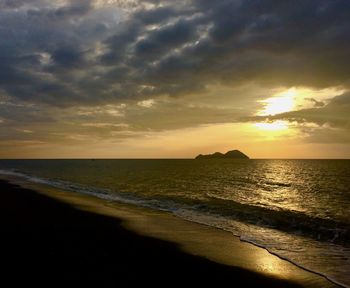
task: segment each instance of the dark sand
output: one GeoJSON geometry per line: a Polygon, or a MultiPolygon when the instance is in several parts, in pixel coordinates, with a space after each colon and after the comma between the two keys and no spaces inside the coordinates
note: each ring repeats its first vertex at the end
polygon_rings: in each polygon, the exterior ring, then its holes
{"type": "MultiPolygon", "coordinates": [[[[1,287],[17,287],[21,286],[36,287],[85,287],[174,287],[205,286],[221,287],[225,286],[236,287],[301,287],[305,286],[287,279],[279,279],[271,275],[253,272],[242,268],[217,263],[208,259],[185,252],[172,242],[142,235],[126,227],[124,219],[76,208],[62,201],[46,196],[31,189],[25,188],[0,180],[1,242],[1,287]]],[[[316,277],[315,287],[320,287],[318,283],[326,283],[316,277]]],[[[312,287],[312,281],[304,287],[312,287]]],[[[195,239],[190,244],[196,246],[195,239]]]]}

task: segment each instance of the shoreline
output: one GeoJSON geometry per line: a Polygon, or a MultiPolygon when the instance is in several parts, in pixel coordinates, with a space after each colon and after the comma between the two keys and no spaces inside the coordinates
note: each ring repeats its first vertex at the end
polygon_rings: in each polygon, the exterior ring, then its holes
{"type": "MultiPolygon", "coordinates": [[[[209,261],[213,271],[219,270],[219,275],[223,271],[230,270],[229,275],[235,275],[236,283],[247,283],[247,281],[256,281],[256,286],[264,283],[265,287],[340,287],[313,272],[309,272],[297,266],[270,253],[265,249],[246,242],[240,241],[238,237],[229,232],[184,220],[166,212],[152,210],[127,204],[114,203],[86,195],[59,190],[45,185],[34,184],[19,178],[11,177],[0,177],[6,180],[19,185],[21,191],[30,191],[58,203],[62,203],[77,211],[118,220],[122,229],[143,237],[148,237],[155,241],[162,241],[177,247],[176,257],[183,254],[187,257],[198,257],[202,266],[204,262],[209,261]],[[246,277],[238,277],[246,272],[246,277]]],[[[0,188],[5,185],[2,181],[0,188]]],[[[41,231],[44,235],[47,231],[41,231]]],[[[151,263],[157,267],[157,263],[151,263]]],[[[154,246],[156,253],[158,249],[154,246]]]]}

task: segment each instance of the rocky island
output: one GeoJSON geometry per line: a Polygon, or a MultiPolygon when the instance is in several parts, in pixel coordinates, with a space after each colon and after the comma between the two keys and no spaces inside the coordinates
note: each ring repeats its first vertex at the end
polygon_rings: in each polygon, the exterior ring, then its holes
{"type": "Polygon", "coordinates": [[[240,151],[238,150],[232,150],[225,153],[225,154],[218,152],[211,154],[204,155],[200,154],[194,158],[197,159],[249,159],[249,157],[240,151]]]}

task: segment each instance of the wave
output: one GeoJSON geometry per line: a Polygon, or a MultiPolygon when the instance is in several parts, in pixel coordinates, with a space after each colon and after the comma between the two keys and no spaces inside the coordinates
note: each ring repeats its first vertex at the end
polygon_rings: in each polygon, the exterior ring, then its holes
{"type": "MultiPolygon", "coordinates": [[[[270,239],[273,239],[273,242],[280,244],[286,242],[287,247],[284,252],[282,247],[276,247],[264,239],[260,238],[262,234],[257,233],[255,234],[248,231],[247,226],[239,222],[233,221],[228,222],[227,219],[219,216],[215,216],[207,214],[199,214],[195,212],[186,210],[182,210],[174,214],[185,220],[220,229],[231,233],[240,238],[240,240],[261,248],[278,257],[289,262],[298,267],[306,271],[316,274],[325,278],[329,281],[340,286],[341,287],[350,288],[350,285],[346,284],[347,280],[344,280],[344,275],[347,277],[349,266],[345,264],[342,272],[337,275],[333,275],[332,272],[324,272],[320,269],[314,268],[312,263],[304,263],[299,254],[301,253],[306,254],[305,248],[298,247],[294,248],[296,244],[292,245],[277,233],[274,233],[274,230],[268,228],[267,233],[270,234],[270,239]]],[[[338,248],[337,254],[342,256],[344,251],[341,246],[332,246],[338,248]]],[[[340,266],[337,262],[337,266],[332,266],[338,268],[336,272],[340,271],[340,266]]],[[[307,246],[302,242],[298,242],[299,246],[307,246]]],[[[317,259],[316,255],[312,255],[311,259],[317,259]]],[[[326,245],[323,250],[330,249],[326,245]]],[[[306,258],[311,255],[307,255],[306,258]]]]}
{"type": "Polygon", "coordinates": [[[0,174],[5,175],[18,177],[23,178],[31,182],[46,185],[67,191],[71,192],[84,194],[89,195],[106,200],[119,202],[127,204],[133,204],[139,206],[172,212],[178,208],[174,207],[179,205],[172,201],[163,201],[155,199],[140,198],[131,193],[118,193],[109,189],[105,189],[101,188],[91,187],[67,181],[50,179],[42,178],[30,175],[26,173],[20,171],[14,170],[0,170],[0,174]]]}
{"type": "MultiPolygon", "coordinates": [[[[305,264],[294,260],[294,253],[300,253],[299,249],[306,244],[287,245],[284,252],[283,247],[275,246],[284,243],[290,243],[288,239],[282,239],[288,235],[293,235],[305,237],[325,243],[321,245],[333,244],[333,248],[339,249],[334,254],[343,255],[342,247],[349,246],[350,230],[348,224],[326,219],[314,218],[296,211],[272,210],[260,206],[256,206],[210,197],[206,200],[192,202],[187,199],[159,199],[139,197],[134,194],[87,186],[67,181],[41,178],[27,174],[17,170],[0,170],[0,174],[24,178],[31,182],[47,185],[67,191],[89,195],[109,201],[131,204],[143,207],[170,212],[183,219],[228,231],[241,238],[241,240],[263,248],[275,255],[296,265],[301,268],[325,277],[330,281],[344,287],[350,287],[344,284],[344,281],[338,280],[336,276],[312,268],[312,264],[305,264]],[[268,238],[261,237],[268,234],[272,237],[268,238]],[[276,231],[287,232],[283,234],[276,231]]],[[[323,251],[327,250],[329,246],[324,246],[323,251]]]]}
{"type": "Polygon", "coordinates": [[[207,212],[218,213],[223,216],[260,226],[277,229],[286,232],[313,238],[314,239],[320,241],[327,241],[336,244],[341,244],[350,247],[350,224],[330,219],[325,219],[316,217],[312,217],[299,211],[277,209],[273,210],[269,207],[260,206],[241,203],[232,200],[222,199],[208,195],[209,200],[198,208],[207,212]]]}
{"type": "Polygon", "coordinates": [[[267,228],[273,228],[285,232],[312,238],[318,241],[324,241],[336,244],[340,244],[346,247],[350,247],[350,226],[348,223],[327,219],[312,217],[301,212],[297,211],[277,209],[273,210],[267,207],[245,204],[230,200],[218,198],[207,194],[207,199],[196,200],[194,201],[187,198],[150,198],[137,196],[133,193],[119,192],[101,188],[91,187],[67,181],[48,179],[36,177],[16,170],[0,170],[0,174],[3,174],[23,177],[32,182],[53,186],[60,189],[92,195],[106,200],[115,201],[173,212],[183,208],[201,213],[219,216],[228,219],[237,220],[245,223],[267,228]]]}

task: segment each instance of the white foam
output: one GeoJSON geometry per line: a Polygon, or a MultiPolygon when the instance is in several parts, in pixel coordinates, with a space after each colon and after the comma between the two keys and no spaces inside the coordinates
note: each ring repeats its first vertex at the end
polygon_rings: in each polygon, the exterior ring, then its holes
{"type": "MultiPolygon", "coordinates": [[[[222,216],[195,210],[195,206],[181,205],[172,201],[139,198],[127,193],[119,193],[113,192],[107,189],[93,188],[65,181],[40,178],[16,171],[10,170],[0,170],[0,174],[23,178],[31,182],[47,185],[68,191],[89,195],[106,200],[135,205],[148,208],[170,212],[183,219],[189,221],[221,229],[229,232],[238,237],[243,241],[247,242],[267,250],[270,253],[292,263],[297,266],[305,270],[322,276],[334,283],[343,287],[350,288],[350,285],[344,283],[328,273],[323,272],[318,269],[314,269],[306,263],[301,264],[302,261],[295,261],[288,253],[293,256],[293,252],[301,254],[296,248],[295,251],[290,247],[286,250],[276,248],[276,243],[272,243],[270,239],[263,239],[264,233],[259,232],[254,234],[258,229],[263,230],[268,234],[275,233],[278,237],[282,237],[288,234],[265,227],[264,228],[249,224],[246,224],[232,219],[228,219],[222,216]]],[[[274,239],[278,243],[290,243],[279,239],[274,239]]],[[[287,235],[296,239],[296,235],[291,236],[287,235]]],[[[349,267],[350,270],[350,263],[348,263],[349,267]]],[[[302,244],[300,247],[304,247],[302,244]]],[[[350,257],[350,249],[349,254],[350,257]]]]}
{"type": "MultiPolygon", "coordinates": [[[[268,243],[263,243],[257,239],[246,234],[247,230],[243,227],[250,228],[255,225],[246,224],[233,220],[229,220],[223,217],[216,215],[206,215],[199,213],[182,209],[175,214],[185,220],[202,224],[213,227],[230,232],[234,235],[239,237],[241,241],[247,242],[254,245],[264,249],[270,253],[276,256],[293,264],[302,269],[316,274],[325,278],[329,281],[342,287],[350,288],[350,285],[343,282],[337,279],[337,277],[332,276],[318,270],[310,268],[307,263],[303,265],[299,262],[281,252],[279,253],[272,248],[272,245],[268,245],[268,243]]],[[[294,252],[289,246],[287,252],[305,253],[305,251],[301,251],[296,248],[294,252]]],[[[271,230],[268,232],[277,233],[281,233],[273,229],[265,228],[263,229],[267,230],[271,230]]],[[[278,238],[276,242],[279,243],[278,238]]],[[[350,268],[350,262],[348,267],[350,268]]]]}

